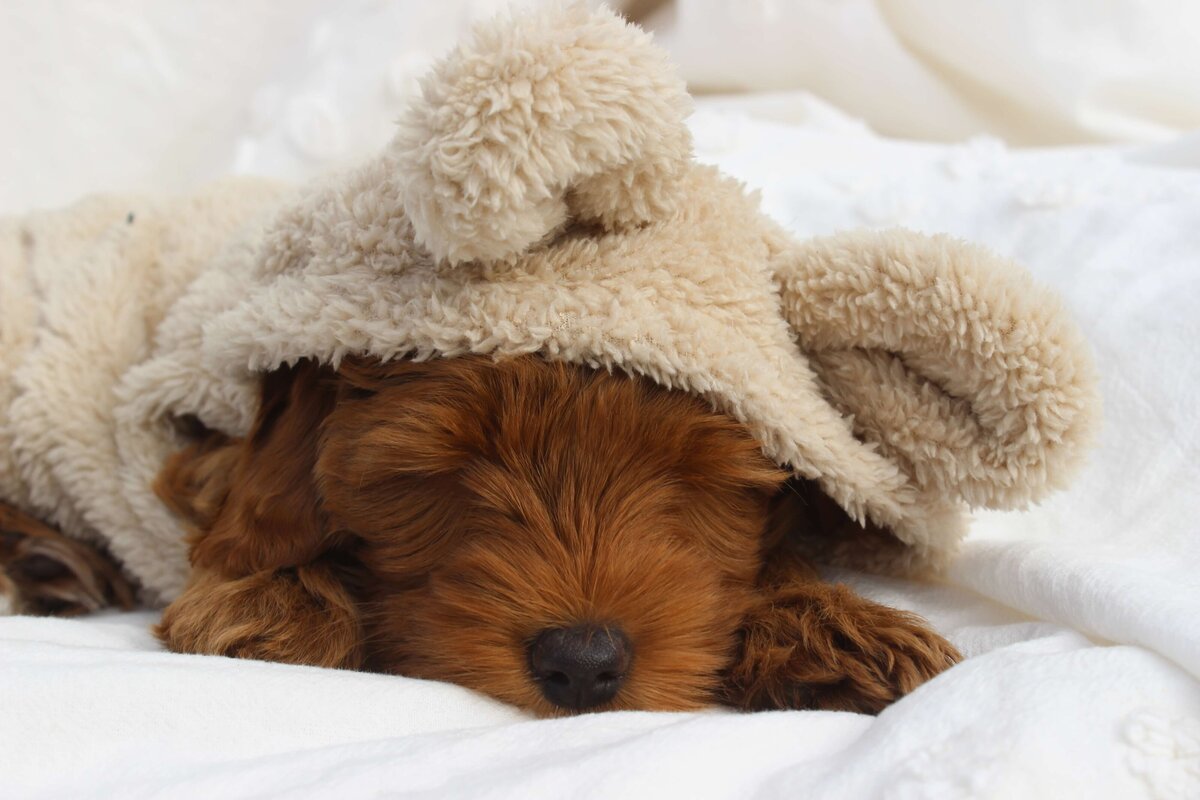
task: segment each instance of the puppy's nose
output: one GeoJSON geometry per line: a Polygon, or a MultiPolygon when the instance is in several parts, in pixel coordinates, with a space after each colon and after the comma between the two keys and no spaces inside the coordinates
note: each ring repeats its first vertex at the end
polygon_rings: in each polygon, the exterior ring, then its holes
{"type": "Polygon", "coordinates": [[[630,663],[631,645],[626,635],[617,627],[586,624],[569,627],[546,629],[539,633],[530,647],[530,661],[533,674],[547,700],[559,707],[574,710],[581,710],[602,704],[616,695],[624,679],[630,663]]]}

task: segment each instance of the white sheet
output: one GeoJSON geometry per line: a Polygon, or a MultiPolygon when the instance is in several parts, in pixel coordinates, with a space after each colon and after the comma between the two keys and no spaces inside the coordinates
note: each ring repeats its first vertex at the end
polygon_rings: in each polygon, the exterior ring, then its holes
{"type": "Polygon", "coordinates": [[[892,136],[945,141],[986,132],[1023,145],[1116,141],[1161,141],[1200,125],[1200,4],[1188,0],[756,0],[671,0],[670,6],[648,20],[681,68],[693,91],[755,91],[808,90],[865,120],[877,131],[892,136]]]}
{"type": "Polygon", "coordinates": [[[809,121],[796,127],[764,123],[710,104],[695,119],[698,153],[762,188],[765,208],[802,235],[853,225],[906,225],[967,235],[1023,262],[1064,294],[1097,349],[1108,419],[1095,456],[1072,490],[1026,514],[984,514],[944,586],[838,574],[875,598],[926,614],[969,658],[877,717],[829,713],[608,714],[539,722],[457,687],[396,678],[162,653],[145,630],[150,614],[120,615],[86,621],[0,619],[0,797],[120,796],[207,797],[889,797],[1200,797],[1200,416],[1194,399],[1200,386],[1200,173],[1181,165],[1197,163],[1195,141],[1155,150],[1101,149],[1013,152],[986,138],[956,147],[887,142],[816,101],[797,114],[809,121]]]}

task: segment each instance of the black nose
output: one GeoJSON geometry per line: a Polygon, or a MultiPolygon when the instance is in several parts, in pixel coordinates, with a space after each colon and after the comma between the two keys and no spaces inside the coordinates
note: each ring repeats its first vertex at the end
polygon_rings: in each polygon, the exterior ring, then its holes
{"type": "Polygon", "coordinates": [[[547,700],[562,708],[580,710],[596,706],[612,699],[617,693],[624,679],[630,663],[631,647],[628,638],[619,628],[599,625],[579,625],[571,627],[547,629],[538,634],[530,647],[530,662],[533,674],[547,700]]]}

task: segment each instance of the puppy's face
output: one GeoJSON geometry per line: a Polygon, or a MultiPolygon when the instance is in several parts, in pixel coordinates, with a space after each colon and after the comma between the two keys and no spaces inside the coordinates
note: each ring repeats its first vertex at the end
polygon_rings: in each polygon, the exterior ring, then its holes
{"type": "Polygon", "coordinates": [[[349,361],[335,373],[306,363],[268,378],[256,429],[245,439],[191,451],[167,466],[158,491],[195,524],[193,585],[165,615],[162,635],[176,649],[355,667],[459,683],[544,715],[595,709],[686,709],[711,704],[739,640],[739,626],[754,600],[770,500],[785,479],[743,427],[686,393],[666,391],[651,382],[527,357],[503,362],[465,356],[422,363],[349,361]]]}
{"type": "Polygon", "coordinates": [[[527,358],[498,363],[470,357],[415,363],[348,362],[335,372],[307,362],[266,375],[258,417],[248,437],[234,441],[214,434],[168,461],[156,487],[164,500],[192,524],[192,577],[184,593],[165,610],[158,634],[172,650],[387,672],[456,682],[544,715],[606,709],[687,709],[722,701],[744,708],[814,707],[874,712],[954,662],[958,653],[917,618],[821,583],[805,556],[813,532],[889,540],[885,530],[856,524],[813,484],[787,482],[742,426],[687,394],[666,391],[647,381],[527,358]]]}
{"type": "Polygon", "coordinates": [[[382,671],[455,682],[543,714],[605,708],[682,709],[708,705],[735,646],[739,624],[753,598],[769,501],[783,478],[743,428],[689,395],[664,390],[649,382],[526,358],[504,363],[466,358],[405,365],[348,364],[340,373],[345,388],[323,426],[315,472],[329,526],[352,535],[367,666],[382,671]]]}

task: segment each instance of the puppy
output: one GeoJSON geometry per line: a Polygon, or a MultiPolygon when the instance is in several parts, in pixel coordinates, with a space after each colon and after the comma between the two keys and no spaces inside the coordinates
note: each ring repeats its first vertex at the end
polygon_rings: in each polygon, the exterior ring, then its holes
{"type": "Polygon", "coordinates": [[[815,708],[875,712],[956,661],[955,649],[914,616],[861,599],[844,586],[823,584],[799,550],[814,526],[857,528],[811,485],[787,478],[739,423],[687,393],[668,391],[647,380],[528,357],[502,361],[470,356],[424,362],[347,360],[336,371],[307,361],[266,376],[258,420],[245,440],[211,434],[167,463],[155,488],[192,529],[190,586],[164,613],[158,634],[171,650],[375,671],[455,682],[543,715],[614,709],[693,709],[719,702],[746,709],[815,708]]]}

